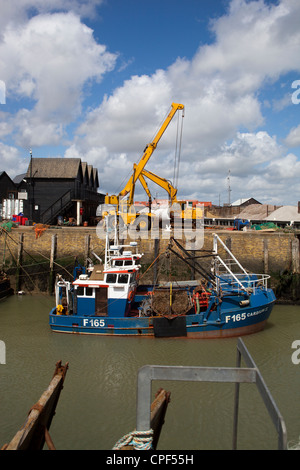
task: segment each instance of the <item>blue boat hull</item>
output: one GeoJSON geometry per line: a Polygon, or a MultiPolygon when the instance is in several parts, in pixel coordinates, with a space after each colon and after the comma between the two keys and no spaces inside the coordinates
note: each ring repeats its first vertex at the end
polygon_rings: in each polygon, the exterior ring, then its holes
{"type": "Polygon", "coordinates": [[[173,316],[130,316],[126,317],[86,315],[57,315],[55,307],[50,313],[49,325],[54,332],[82,334],[126,336],[166,337],[207,338],[219,338],[240,336],[257,332],[263,329],[271,313],[275,300],[273,290],[266,290],[251,296],[250,305],[243,307],[239,306],[243,297],[237,296],[229,296],[224,298],[220,308],[210,312],[195,313],[191,312],[185,315],[173,316]]]}

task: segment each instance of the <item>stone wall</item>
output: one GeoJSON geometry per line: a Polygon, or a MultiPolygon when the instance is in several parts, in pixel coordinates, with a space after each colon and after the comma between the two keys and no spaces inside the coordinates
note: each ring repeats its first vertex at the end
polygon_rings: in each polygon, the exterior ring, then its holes
{"type": "MultiPolygon", "coordinates": [[[[43,273],[56,272],[61,265],[71,273],[76,257],[83,261],[94,252],[104,259],[105,240],[98,237],[95,227],[81,227],[49,228],[39,233],[31,227],[19,227],[6,234],[2,232],[0,239],[0,256],[1,264],[5,269],[14,268],[19,265],[23,266],[23,278],[28,277],[24,272],[28,270],[30,277],[33,272],[29,267],[42,262],[43,268],[43,273]]],[[[227,230],[215,231],[236,257],[247,270],[271,274],[274,279],[283,272],[299,273],[299,234],[279,232],[257,231],[239,232],[227,230]]],[[[152,239],[138,239],[139,251],[144,253],[143,264],[144,279],[153,282],[153,266],[149,268],[155,259],[160,254],[156,269],[160,271],[163,277],[170,276],[186,279],[191,276],[191,269],[174,255],[166,259],[163,254],[169,243],[169,239],[160,239],[159,243],[152,239]]],[[[204,243],[203,249],[211,250],[213,243],[213,230],[205,230],[204,243]]],[[[219,252],[222,257],[225,253],[223,247],[219,252]]],[[[180,244],[185,245],[184,240],[179,240],[180,244]]],[[[124,242],[130,242],[130,238],[124,242]]],[[[199,253],[195,252],[195,257],[199,253]]]]}

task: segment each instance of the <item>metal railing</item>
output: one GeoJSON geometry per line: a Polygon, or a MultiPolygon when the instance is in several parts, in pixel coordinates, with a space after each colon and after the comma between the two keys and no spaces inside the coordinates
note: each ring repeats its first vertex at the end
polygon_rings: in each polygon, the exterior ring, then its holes
{"type": "Polygon", "coordinates": [[[240,383],[255,383],[278,434],[278,450],[287,449],[287,436],[285,423],[259,371],[242,340],[239,337],[237,345],[237,367],[233,368],[211,367],[146,365],[139,369],[138,373],[137,392],[137,408],[136,427],[137,431],[144,431],[150,429],[151,386],[153,380],[168,380],[181,381],[235,383],[233,436],[232,441],[232,446],[235,450],[237,446],[238,414],[239,406],[239,389],[240,383]],[[242,356],[248,368],[241,368],[241,360],[242,356]]]}
{"type": "Polygon", "coordinates": [[[241,292],[246,291],[255,293],[257,289],[262,289],[260,288],[267,289],[268,287],[268,280],[270,279],[270,275],[266,274],[257,274],[252,276],[250,275],[248,279],[242,274],[235,274],[234,278],[226,273],[225,274],[219,273],[219,280],[220,288],[224,291],[232,289],[237,292],[241,292]]]}

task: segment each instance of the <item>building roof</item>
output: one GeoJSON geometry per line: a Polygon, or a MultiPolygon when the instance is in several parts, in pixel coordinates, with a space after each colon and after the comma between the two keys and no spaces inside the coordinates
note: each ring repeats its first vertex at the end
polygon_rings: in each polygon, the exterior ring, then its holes
{"type": "Polygon", "coordinates": [[[95,167],[93,170],[94,176],[95,187],[99,187],[98,171],[95,167]]]}
{"type": "Polygon", "coordinates": [[[80,158],[31,158],[32,165],[31,169],[31,163],[29,163],[27,174],[22,176],[29,178],[31,176],[36,179],[44,178],[55,179],[63,178],[66,179],[75,179],[79,176],[82,181],[84,180],[84,175],[86,175],[88,181],[92,187],[99,187],[98,173],[97,169],[93,168],[92,165],[88,165],[86,162],[82,162],[80,158]]]}
{"type": "Polygon", "coordinates": [[[244,204],[249,201],[252,201],[257,204],[260,204],[260,202],[251,197],[249,198],[241,198],[232,203],[231,206],[240,206],[244,204]]]}
{"type": "Polygon", "coordinates": [[[22,173],[24,174],[20,174],[14,177],[13,182],[17,185],[19,185],[26,176],[26,173],[22,173]]]}
{"type": "Polygon", "coordinates": [[[244,208],[237,216],[239,218],[247,219],[252,220],[263,220],[267,217],[272,214],[274,210],[278,208],[278,206],[271,205],[267,204],[251,204],[244,208]]]}
{"type": "Polygon", "coordinates": [[[296,206],[283,206],[271,213],[265,220],[275,222],[290,222],[294,221],[295,222],[299,222],[300,220],[300,213],[298,213],[298,207],[296,206]]]}
{"type": "Polygon", "coordinates": [[[31,167],[31,163],[29,164],[28,169],[26,175],[27,178],[31,176],[35,178],[69,178],[73,179],[77,177],[79,172],[81,169],[81,158],[32,158],[32,170],[31,167]]]}
{"type": "Polygon", "coordinates": [[[8,174],[7,175],[6,171],[0,171],[0,176],[1,178],[4,177],[8,178],[11,182],[12,181],[8,174]]]}

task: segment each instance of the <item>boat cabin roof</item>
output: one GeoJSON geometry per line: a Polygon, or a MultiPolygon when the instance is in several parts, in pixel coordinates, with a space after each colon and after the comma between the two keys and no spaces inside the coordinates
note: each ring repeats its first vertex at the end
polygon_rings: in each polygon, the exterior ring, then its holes
{"type": "Polygon", "coordinates": [[[118,283],[123,284],[129,282],[131,278],[130,275],[139,271],[139,267],[135,266],[117,267],[110,267],[104,271],[103,265],[100,264],[95,266],[89,277],[87,274],[80,275],[80,277],[73,282],[73,286],[82,286],[97,287],[106,286],[106,282],[110,284],[111,283],[118,283]],[[115,275],[115,277],[108,280],[108,275],[115,275]],[[116,277],[118,274],[124,277],[116,277]],[[123,276],[126,275],[126,278],[123,276]]]}
{"type": "Polygon", "coordinates": [[[104,280],[104,278],[103,265],[99,264],[95,265],[94,266],[93,271],[92,271],[89,279],[92,280],[104,280]]]}

